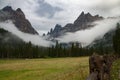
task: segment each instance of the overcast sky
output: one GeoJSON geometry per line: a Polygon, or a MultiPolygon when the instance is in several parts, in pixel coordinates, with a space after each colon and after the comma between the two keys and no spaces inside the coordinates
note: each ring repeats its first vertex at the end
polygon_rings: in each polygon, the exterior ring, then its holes
{"type": "Polygon", "coordinates": [[[50,31],[50,28],[55,28],[53,27],[57,24],[61,24],[63,26],[68,23],[72,23],[80,14],[82,11],[89,12],[93,15],[99,14],[100,15],[104,17],[116,16],[120,16],[120,0],[0,0],[0,8],[4,8],[3,7],[8,5],[13,7],[14,9],[19,8],[21,8],[25,14],[27,18],[31,22],[33,26],[40,34],[48,32],[49,29],[50,31]]]}

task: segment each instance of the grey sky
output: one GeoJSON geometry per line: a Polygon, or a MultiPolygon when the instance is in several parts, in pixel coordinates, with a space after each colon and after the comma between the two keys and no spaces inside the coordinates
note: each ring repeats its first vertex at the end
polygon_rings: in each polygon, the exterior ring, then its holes
{"type": "Polygon", "coordinates": [[[120,16],[120,0],[0,0],[0,8],[2,8],[7,5],[11,5],[15,9],[19,7],[20,8],[23,10],[26,16],[30,21],[35,29],[41,34],[44,32],[46,32],[51,28],[52,28],[57,24],[61,24],[63,27],[66,24],[71,22],[71,23],[79,16],[82,11],[89,12],[94,15],[98,14],[105,17],[114,16],[120,16]]]}
{"type": "Polygon", "coordinates": [[[62,11],[62,9],[58,7],[54,7],[43,0],[39,0],[38,3],[39,4],[38,7],[39,7],[36,11],[37,14],[41,17],[45,17],[50,18],[54,17],[55,13],[61,11],[62,11]]]}

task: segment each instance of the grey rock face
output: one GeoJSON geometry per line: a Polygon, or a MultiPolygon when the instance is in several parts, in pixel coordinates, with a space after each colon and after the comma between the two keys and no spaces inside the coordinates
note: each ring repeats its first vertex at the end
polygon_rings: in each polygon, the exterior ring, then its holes
{"type": "Polygon", "coordinates": [[[15,25],[20,31],[31,34],[38,34],[36,30],[32,27],[31,23],[27,20],[22,10],[19,8],[17,10],[13,10],[11,6],[7,6],[5,7],[1,10],[0,11],[0,21],[3,22],[7,20],[12,20],[15,25]]]}
{"type": "Polygon", "coordinates": [[[69,23],[67,24],[63,27],[59,26],[61,25],[56,25],[52,33],[51,31],[48,35],[51,37],[54,37],[55,38],[63,35],[67,32],[75,32],[79,30],[82,30],[90,28],[94,26],[94,25],[91,24],[92,22],[103,19],[103,17],[101,17],[98,15],[93,16],[89,13],[85,14],[83,11],[78,18],[73,22],[75,23],[69,23]]]}
{"type": "Polygon", "coordinates": [[[51,37],[56,37],[60,35],[59,32],[59,31],[63,30],[62,29],[61,25],[57,24],[54,29],[55,30],[51,29],[49,35],[53,36],[51,37]]]}

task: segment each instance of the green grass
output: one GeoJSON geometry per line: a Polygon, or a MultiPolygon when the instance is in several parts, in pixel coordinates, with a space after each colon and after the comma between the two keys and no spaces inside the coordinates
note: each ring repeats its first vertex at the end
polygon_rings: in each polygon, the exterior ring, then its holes
{"type": "Polygon", "coordinates": [[[112,66],[111,75],[111,80],[120,80],[120,59],[119,59],[115,61],[112,66]]]}
{"type": "Polygon", "coordinates": [[[88,62],[88,57],[80,57],[78,58],[60,58],[44,59],[34,59],[18,60],[0,60],[0,80],[85,80],[89,73],[88,62]]]}

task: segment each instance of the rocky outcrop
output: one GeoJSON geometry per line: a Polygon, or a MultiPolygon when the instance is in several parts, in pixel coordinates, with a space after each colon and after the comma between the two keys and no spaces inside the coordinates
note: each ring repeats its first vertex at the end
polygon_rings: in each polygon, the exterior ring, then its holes
{"type": "MultiPolygon", "coordinates": [[[[79,27],[79,29],[84,29],[89,28],[95,26],[91,24],[92,22],[103,19],[103,18],[98,15],[93,16],[89,13],[85,14],[83,11],[81,14],[77,19],[77,21],[76,19],[73,25],[75,28],[79,27]]],[[[76,30],[75,29],[75,31],[76,31],[76,30]]]]}
{"type": "Polygon", "coordinates": [[[0,20],[1,22],[9,20],[12,20],[15,25],[20,31],[31,34],[38,34],[36,30],[32,27],[31,23],[26,19],[25,15],[21,9],[19,8],[15,10],[13,10],[11,6],[7,6],[5,7],[1,10],[0,11],[0,20]]]}
{"type": "Polygon", "coordinates": [[[49,33],[48,31],[48,35],[50,35],[54,37],[56,37],[60,35],[59,32],[60,31],[62,30],[62,26],[58,24],[57,24],[54,29],[53,31],[52,27],[49,33]]]}
{"type": "Polygon", "coordinates": [[[85,14],[83,11],[78,18],[73,22],[75,23],[69,23],[67,24],[63,27],[61,27],[60,25],[56,25],[54,29],[52,33],[51,30],[48,35],[51,37],[54,37],[55,38],[60,36],[66,33],[67,32],[75,32],[79,30],[82,30],[90,28],[94,26],[95,25],[91,24],[92,22],[103,19],[103,17],[101,17],[98,15],[93,16],[89,13],[85,14]],[[56,27],[57,26],[58,26],[60,27],[56,27]]]}

